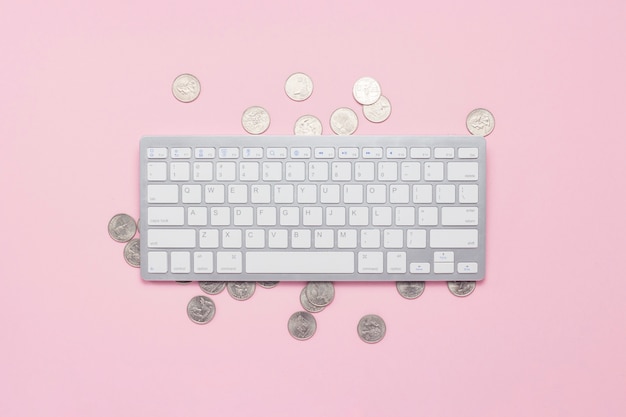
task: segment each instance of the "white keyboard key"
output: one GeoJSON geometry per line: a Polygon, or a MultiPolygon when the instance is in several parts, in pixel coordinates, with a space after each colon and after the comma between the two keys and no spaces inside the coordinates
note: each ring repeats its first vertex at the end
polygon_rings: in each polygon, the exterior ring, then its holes
{"type": "Polygon", "coordinates": [[[339,148],[338,153],[338,157],[341,159],[358,159],[359,157],[359,148],[339,148]]]}
{"type": "Polygon", "coordinates": [[[352,249],[357,247],[357,231],[352,229],[344,230],[346,229],[342,229],[337,231],[337,247],[339,248],[352,249]]]}
{"type": "Polygon", "coordinates": [[[417,262],[415,263],[410,263],[409,268],[409,272],[413,274],[426,274],[430,273],[430,264],[425,262],[417,262]]]}
{"type": "Polygon", "coordinates": [[[314,153],[316,159],[331,159],[335,157],[335,149],[330,147],[326,147],[322,148],[321,147],[319,148],[315,148],[314,153]]]}
{"type": "Polygon", "coordinates": [[[255,185],[251,186],[251,194],[250,198],[252,203],[259,204],[263,204],[270,203],[271,199],[270,186],[265,184],[255,185]]]}
{"type": "Polygon", "coordinates": [[[429,239],[431,248],[474,248],[478,247],[478,229],[431,229],[429,239]]]}
{"type": "Polygon", "coordinates": [[[385,203],[386,201],[387,188],[386,185],[368,185],[366,189],[367,203],[374,204],[378,204],[385,203]]]}
{"type": "Polygon", "coordinates": [[[426,248],[426,230],[422,229],[408,229],[407,232],[407,247],[412,249],[417,248],[426,248]]]}
{"type": "Polygon", "coordinates": [[[383,156],[383,149],[378,147],[375,148],[371,147],[367,147],[362,149],[362,157],[365,159],[381,159],[383,156]]]}
{"type": "Polygon", "coordinates": [[[394,147],[392,148],[387,148],[387,158],[390,159],[405,159],[407,156],[407,149],[405,148],[394,147]]]}
{"type": "Polygon", "coordinates": [[[404,244],[403,235],[403,230],[399,229],[385,229],[383,233],[383,247],[388,248],[403,248],[404,244]]]}
{"type": "Polygon", "coordinates": [[[334,230],[330,229],[319,229],[315,231],[314,240],[314,244],[315,248],[326,249],[332,249],[334,246],[334,230]]]}
{"type": "Polygon", "coordinates": [[[474,204],[478,203],[478,185],[474,184],[459,184],[459,203],[465,203],[474,204]]]}
{"type": "Polygon", "coordinates": [[[262,164],[263,180],[268,181],[278,181],[282,180],[282,162],[265,162],[262,164]]]}
{"type": "Polygon", "coordinates": [[[294,202],[294,186],[291,184],[280,184],[278,185],[274,185],[274,203],[283,204],[290,204],[294,202]]]}
{"type": "Polygon", "coordinates": [[[167,148],[160,147],[158,148],[147,148],[147,158],[150,159],[163,159],[167,158],[168,152],[167,148]]]}
{"type": "Polygon", "coordinates": [[[430,148],[424,147],[414,147],[410,149],[410,157],[413,159],[429,159],[431,156],[431,152],[430,148]]]}
{"type": "Polygon", "coordinates": [[[474,262],[459,262],[457,265],[457,272],[460,273],[464,274],[468,273],[470,274],[477,273],[478,271],[478,263],[474,262]]]}
{"type": "Polygon", "coordinates": [[[242,233],[241,229],[222,229],[222,247],[227,249],[238,248],[242,248],[242,233]]]}
{"type": "Polygon", "coordinates": [[[206,226],[208,221],[208,212],[207,207],[197,207],[193,206],[187,208],[187,224],[194,226],[206,226]]]}
{"type": "Polygon", "coordinates": [[[272,226],[276,225],[277,219],[277,211],[276,207],[257,207],[257,225],[262,226],[272,226]]]}
{"type": "Polygon", "coordinates": [[[401,177],[402,181],[419,181],[421,176],[420,175],[420,162],[401,162],[401,177]]]}
{"type": "Polygon", "coordinates": [[[191,158],[191,148],[185,147],[181,148],[172,148],[170,153],[172,159],[186,159],[191,158]]]}
{"type": "Polygon", "coordinates": [[[433,272],[436,274],[449,274],[454,273],[454,263],[452,262],[437,262],[433,263],[433,272]]]}
{"type": "Polygon", "coordinates": [[[282,207],[279,209],[280,215],[280,225],[287,226],[296,226],[300,224],[299,207],[282,207]]]}
{"type": "Polygon", "coordinates": [[[147,201],[150,203],[178,203],[178,185],[165,184],[161,185],[153,184],[149,184],[147,187],[147,201]]]}
{"type": "Polygon", "coordinates": [[[454,252],[452,251],[435,251],[433,257],[433,262],[437,263],[438,262],[454,262],[454,252]]]}
{"type": "Polygon", "coordinates": [[[263,148],[257,147],[247,147],[242,149],[242,157],[245,159],[259,159],[263,158],[263,148]]]}
{"type": "Polygon", "coordinates": [[[291,248],[306,249],[311,248],[311,230],[307,229],[293,229],[291,235],[291,248]]]}
{"type": "Polygon", "coordinates": [[[247,203],[248,200],[247,185],[238,185],[232,184],[228,186],[227,190],[228,200],[229,203],[234,203],[238,204],[247,203]]]}
{"type": "Polygon", "coordinates": [[[296,148],[291,148],[291,158],[296,159],[307,159],[311,158],[311,148],[305,147],[300,147],[296,148]]]}
{"type": "Polygon", "coordinates": [[[345,207],[326,207],[326,226],[345,226],[346,220],[345,207]]]}
{"type": "Polygon", "coordinates": [[[395,212],[395,224],[398,226],[411,226],[415,225],[415,207],[396,207],[395,212]]]}
{"type": "Polygon", "coordinates": [[[190,164],[187,162],[173,162],[169,164],[170,172],[170,181],[188,181],[190,178],[190,164]]]}
{"type": "Polygon", "coordinates": [[[171,273],[189,273],[191,270],[191,263],[190,252],[182,251],[172,251],[171,254],[171,273]]]}
{"type": "Polygon", "coordinates": [[[310,184],[303,185],[297,185],[297,199],[298,203],[309,204],[317,202],[317,186],[310,184]]]}
{"type": "Polygon", "coordinates": [[[355,162],[355,181],[373,181],[375,174],[375,166],[373,162],[355,162]]]}
{"type": "Polygon", "coordinates": [[[212,207],[210,211],[210,221],[212,226],[225,226],[230,225],[230,207],[212,207]]]}
{"type": "Polygon", "coordinates": [[[266,155],[268,159],[283,159],[287,158],[287,148],[281,147],[271,147],[266,149],[266,155]]]}
{"type": "Polygon", "coordinates": [[[201,147],[197,147],[199,148],[195,148],[195,158],[198,159],[211,159],[215,157],[215,148],[201,147]]]}
{"type": "Polygon", "coordinates": [[[153,251],[149,251],[148,254],[148,271],[151,273],[167,273],[168,269],[168,252],[153,251]]]}
{"type": "Polygon", "coordinates": [[[259,164],[256,162],[241,162],[239,165],[239,177],[240,181],[255,181],[259,180],[259,164]]]}
{"type": "Polygon", "coordinates": [[[459,148],[458,151],[458,158],[463,159],[474,159],[478,158],[478,148],[471,147],[473,148],[459,148]]]}
{"type": "Polygon", "coordinates": [[[191,229],[148,229],[147,238],[149,248],[193,248],[196,244],[196,239],[195,230],[191,229]]]}
{"type": "Polygon", "coordinates": [[[444,162],[424,162],[424,179],[427,181],[442,181],[444,177],[443,173],[444,171],[444,162]]]}
{"type": "Polygon", "coordinates": [[[250,229],[245,232],[245,244],[246,248],[254,248],[256,249],[265,247],[265,229],[250,229]]]}
{"type": "Polygon", "coordinates": [[[167,178],[167,164],[164,162],[151,162],[147,164],[147,174],[146,176],[148,181],[165,181],[167,178]]]}
{"type": "Polygon", "coordinates": [[[373,207],[372,210],[372,225],[377,226],[390,226],[392,223],[392,207],[373,207]]]}
{"type": "Polygon", "coordinates": [[[432,189],[432,185],[426,184],[422,184],[418,185],[413,185],[413,203],[421,203],[428,204],[432,203],[433,193],[432,189]]]}
{"type": "Polygon", "coordinates": [[[253,226],[253,215],[254,209],[251,207],[233,207],[233,224],[237,226],[253,226]]]}
{"type": "Polygon", "coordinates": [[[422,226],[436,226],[438,223],[438,207],[419,207],[418,212],[418,224],[422,226]]]}
{"type": "Polygon", "coordinates": [[[398,164],[395,162],[378,162],[378,181],[396,181],[398,176],[398,164]]]}
{"type": "Polygon", "coordinates": [[[311,162],[308,164],[309,172],[309,181],[327,181],[329,176],[329,167],[328,162],[311,162]]]}
{"type": "Polygon", "coordinates": [[[358,272],[363,274],[372,273],[383,273],[383,252],[358,252],[358,272]]]}
{"type": "Polygon", "coordinates": [[[358,204],[363,203],[363,186],[358,184],[347,184],[343,186],[343,202],[349,204],[358,204]]]}
{"type": "Polygon", "coordinates": [[[216,169],[215,176],[216,180],[221,181],[234,181],[236,178],[236,163],[232,162],[217,162],[216,165],[216,169]]]}
{"type": "Polygon", "coordinates": [[[474,181],[478,180],[478,162],[449,162],[447,167],[448,171],[448,181],[474,181]]]}
{"type": "Polygon", "coordinates": [[[235,159],[239,158],[239,148],[231,147],[226,147],[224,148],[220,148],[218,151],[218,155],[220,159],[235,159]]]}
{"type": "Polygon", "coordinates": [[[182,202],[190,204],[198,204],[202,202],[201,193],[202,185],[182,185],[182,202]]]}
{"type": "Polygon", "coordinates": [[[322,214],[323,212],[322,207],[307,207],[302,207],[302,224],[306,226],[322,226],[322,214]]]}
{"type": "Polygon", "coordinates": [[[180,226],[184,225],[184,211],[183,207],[148,207],[148,225],[157,225],[180,226]]]}
{"type": "Polygon", "coordinates": [[[268,230],[268,247],[271,248],[283,248],[283,249],[288,247],[288,231],[283,229],[268,230]]]}
{"type": "Polygon", "coordinates": [[[243,257],[241,252],[229,252],[217,252],[216,261],[216,271],[219,273],[242,273],[242,261],[243,257]]]}
{"type": "Polygon", "coordinates": [[[406,257],[406,252],[387,252],[387,273],[394,274],[402,274],[406,273],[407,266],[406,257]]]}
{"type": "Polygon", "coordinates": [[[194,252],[193,267],[193,272],[199,274],[208,274],[213,273],[214,268],[213,267],[213,253],[211,252],[197,251],[199,252],[194,252]]]}
{"type": "Polygon", "coordinates": [[[195,181],[213,181],[213,162],[195,162],[193,165],[193,177],[195,181]]]}
{"type": "Polygon", "coordinates": [[[287,162],[285,165],[285,176],[287,181],[305,181],[305,162],[287,162]]]}
{"type": "Polygon", "coordinates": [[[456,192],[454,184],[438,184],[435,189],[436,201],[438,203],[454,203],[456,199],[455,198],[455,192],[456,192]]]}
{"type": "Polygon", "coordinates": [[[409,203],[409,185],[405,184],[394,184],[389,186],[389,199],[390,203],[396,203],[405,204],[409,203]]]}
{"type": "Polygon", "coordinates": [[[328,274],[332,273],[343,274],[350,274],[354,273],[354,252],[338,252],[340,251],[327,252],[317,251],[311,252],[293,251],[295,252],[263,251],[251,251],[246,253],[246,273],[269,273],[273,274],[290,273],[294,274],[301,273],[311,273],[328,274]]]}
{"type": "Polygon", "coordinates": [[[438,159],[453,159],[454,157],[454,148],[451,148],[447,147],[445,148],[435,148],[434,151],[434,157],[438,159]]]}
{"type": "Polygon", "coordinates": [[[222,184],[217,184],[215,185],[205,185],[205,203],[225,203],[225,186],[222,184]]]}
{"type": "Polygon", "coordinates": [[[320,185],[320,203],[340,203],[340,186],[336,184],[328,184],[326,185],[320,185]]]}
{"type": "Polygon", "coordinates": [[[353,226],[365,226],[369,224],[369,207],[349,207],[349,224],[353,226]]]}
{"type": "Polygon", "coordinates": [[[216,229],[200,229],[199,232],[199,248],[219,248],[219,231],[216,229]]]}
{"type": "Polygon", "coordinates": [[[360,235],[360,246],[363,248],[380,248],[380,229],[362,229],[360,235]]]}
{"type": "Polygon", "coordinates": [[[331,166],[332,178],[335,181],[351,181],[351,176],[352,164],[349,162],[333,162],[331,166]]]}
{"type": "Polygon", "coordinates": [[[478,225],[478,207],[443,207],[441,211],[441,224],[445,226],[474,226],[478,225]]]}

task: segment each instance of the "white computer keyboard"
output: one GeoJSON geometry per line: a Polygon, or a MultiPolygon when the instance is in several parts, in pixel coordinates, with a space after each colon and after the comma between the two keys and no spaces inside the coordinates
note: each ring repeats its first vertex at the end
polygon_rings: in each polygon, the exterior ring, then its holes
{"type": "Polygon", "coordinates": [[[140,196],[141,274],[144,280],[251,281],[475,281],[483,279],[485,264],[485,182],[486,148],[484,138],[475,136],[232,136],[176,137],[142,137],[140,145],[140,196]]]}

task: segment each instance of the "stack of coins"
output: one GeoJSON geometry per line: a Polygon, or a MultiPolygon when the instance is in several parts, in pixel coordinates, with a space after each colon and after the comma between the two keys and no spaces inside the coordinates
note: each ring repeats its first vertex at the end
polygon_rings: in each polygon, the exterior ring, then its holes
{"type": "Polygon", "coordinates": [[[126,243],[123,252],[124,260],[132,267],[140,267],[140,243],[139,239],[133,239],[137,232],[137,224],[131,216],[121,213],[113,216],[108,224],[108,232],[111,238],[117,242],[126,243]]]}

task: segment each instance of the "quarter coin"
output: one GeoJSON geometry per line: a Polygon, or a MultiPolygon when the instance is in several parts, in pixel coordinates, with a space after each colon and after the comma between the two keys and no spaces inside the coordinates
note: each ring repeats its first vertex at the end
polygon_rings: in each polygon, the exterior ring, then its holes
{"type": "Polygon", "coordinates": [[[390,116],[391,112],[391,105],[389,101],[386,97],[381,95],[379,99],[374,103],[370,105],[363,105],[363,113],[366,119],[370,121],[375,123],[379,123],[384,121],[390,116]]]}
{"type": "Polygon", "coordinates": [[[425,288],[425,282],[421,281],[416,281],[404,282],[398,281],[396,283],[396,287],[399,294],[403,297],[407,299],[415,299],[422,295],[425,288]]]}
{"type": "Polygon", "coordinates": [[[133,218],[126,214],[117,214],[110,219],[108,226],[108,232],[112,239],[118,242],[127,242],[134,237],[136,233],[137,227],[135,222],[133,218]]]}
{"type": "Polygon", "coordinates": [[[465,297],[469,295],[473,292],[476,287],[476,281],[448,281],[447,284],[450,291],[453,295],[460,297],[465,297]]]}
{"type": "Polygon", "coordinates": [[[321,122],[317,117],[310,115],[306,115],[299,117],[294,126],[294,135],[322,135],[322,126],[321,122]]]}
{"type": "Polygon", "coordinates": [[[313,91],[313,83],[310,77],[303,73],[298,72],[290,75],[286,81],[285,86],[285,91],[288,97],[295,101],[301,101],[305,100],[310,97],[313,91]]]}
{"type": "Polygon", "coordinates": [[[386,326],[384,321],[379,315],[370,314],[362,317],[358,324],[357,329],[358,336],[362,339],[361,340],[367,343],[376,343],[383,339],[386,333],[386,326]]]}
{"type": "Polygon", "coordinates": [[[234,299],[242,301],[251,298],[255,291],[256,286],[256,282],[228,282],[226,286],[228,292],[234,299]]]}
{"type": "Polygon", "coordinates": [[[133,267],[140,267],[140,239],[133,239],[126,243],[123,253],[124,254],[124,258],[129,265],[133,267]]]}
{"type": "Polygon", "coordinates": [[[188,316],[194,323],[201,324],[205,324],[209,322],[213,319],[216,310],[214,302],[208,297],[203,295],[199,295],[192,298],[189,302],[187,306],[187,312],[188,316]]]}
{"type": "Polygon", "coordinates": [[[293,314],[292,314],[288,321],[288,330],[292,337],[298,340],[307,340],[311,338],[316,331],[316,321],[312,314],[304,311],[299,311],[293,314]]]}
{"type": "Polygon", "coordinates": [[[491,112],[483,108],[478,108],[471,111],[468,115],[466,119],[466,125],[468,130],[472,135],[485,136],[489,135],[493,130],[495,126],[495,118],[491,112]]]}
{"type": "Polygon", "coordinates": [[[226,282],[212,281],[200,281],[199,284],[200,288],[206,293],[211,295],[215,295],[221,293],[224,289],[226,286],[226,282]]]}
{"type": "Polygon", "coordinates": [[[270,118],[269,114],[263,107],[257,106],[251,106],[245,110],[242,116],[242,126],[248,133],[253,134],[260,134],[264,132],[268,129],[270,122],[270,118]]]}
{"type": "Polygon", "coordinates": [[[194,76],[190,74],[180,74],[174,81],[172,86],[172,90],[174,97],[178,100],[182,102],[187,103],[191,102],[197,99],[200,93],[200,84],[198,79],[194,76]]]}
{"type": "Polygon", "coordinates": [[[335,110],[332,114],[330,120],[330,124],[331,128],[336,134],[341,135],[348,135],[353,134],[356,130],[358,126],[358,118],[355,112],[351,109],[346,107],[342,107],[335,110]]]}
{"type": "Polygon", "coordinates": [[[357,102],[363,105],[370,105],[376,102],[380,98],[381,94],[381,88],[378,82],[374,78],[370,77],[363,77],[356,81],[353,87],[353,96],[357,102]]]}

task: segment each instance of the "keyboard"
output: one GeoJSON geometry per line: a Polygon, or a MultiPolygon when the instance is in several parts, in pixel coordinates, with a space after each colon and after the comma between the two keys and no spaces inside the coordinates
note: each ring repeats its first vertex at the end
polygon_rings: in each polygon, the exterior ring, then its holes
{"type": "Polygon", "coordinates": [[[264,136],[142,137],[140,144],[140,251],[141,275],[144,280],[165,281],[478,281],[485,277],[485,249],[486,145],[483,136],[264,136]]]}

